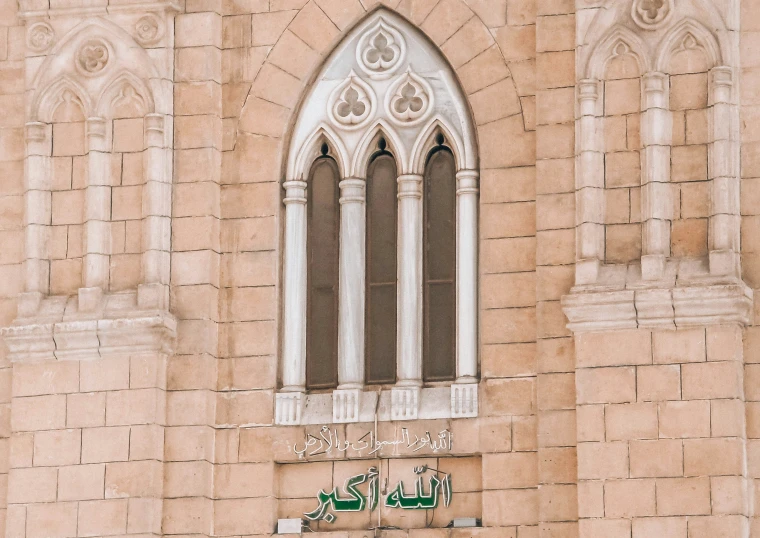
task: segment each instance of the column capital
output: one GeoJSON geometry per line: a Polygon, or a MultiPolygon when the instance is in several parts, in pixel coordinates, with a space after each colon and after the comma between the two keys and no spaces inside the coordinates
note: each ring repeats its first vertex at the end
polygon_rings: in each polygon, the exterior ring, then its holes
{"type": "Polygon", "coordinates": [[[651,91],[664,91],[667,86],[668,75],[664,73],[656,71],[652,71],[647,73],[643,75],[644,85],[644,90],[648,92],[651,91]]]}
{"type": "Polygon", "coordinates": [[[163,114],[151,113],[144,116],[144,129],[146,146],[151,147],[164,147],[165,118],[163,114]]]}
{"type": "MultiPolygon", "coordinates": [[[[711,85],[710,105],[719,104],[719,103],[730,104],[732,99],[733,77],[733,71],[731,67],[719,66],[714,68],[710,71],[711,85]]],[[[720,123],[728,123],[728,118],[721,118],[720,123]]]]}
{"type": "Polygon", "coordinates": [[[398,186],[398,199],[407,198],[422,198],[422,186],[423,176],[419,174],[400,174],[397,180],[398,186]]]}
{"type": "Polygon", "coordinates": [[[106,133],[106,119],[99,117],[91,117],[86,119],[86,133],[88,137],[105,137],[106,133]]]}
{"type": "Polygon", "coordinates": [[[288,180],[283,183],[283,187],[286,191],[286,195],[284,199],[284,204],[306,204],[306,189],[308,185],[306,181],[298,180],[288,180]]]}
{"type": "Polygon", "coordinates": [[[479,171],[475,170],[461,170],[456,173],[457,187],[457,195],[466,194],[477,194],[479,191],[478,185],[479,177],[479,171]]]}
{"type": "Polygon", "coordinates": [[[713,84],[725,86],[733,86],[733,69],[728,66],[716,66],[709,71],[711,75],[713,84]]]}
{"type": "Polygon", "coordinates": [[[52,153],[52,126],[48,124],[40,122],[28,122],[25,126],[25,135],[27,151],[27,156],[50,156],[52,153]]]}
{"type": "Polygon", "coordinates": [[[599,96],[599,81],[596,79],[583,79],[578,82],[578,99],[580,102],[589,101],[596,101],[599,96]]]}
{"type": "Polygon", "coordinates": [[[364,203],[366,199],[366,180],[362,178],[344,178],[339,184],[341,197],[339,201],[341,205],[349,203],[364,203]]]}

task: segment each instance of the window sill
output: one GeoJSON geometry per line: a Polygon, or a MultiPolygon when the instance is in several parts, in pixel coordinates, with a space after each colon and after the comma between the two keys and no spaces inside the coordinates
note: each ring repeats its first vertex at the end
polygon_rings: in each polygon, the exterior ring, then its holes
{"type": "Polygon", "coordinates": [[[385,421],[442,419],[478,417],[478,383],[467,384],[455,383],[450,386],[422,388],[410,387],[394,387],[388,390],[374,391],[364,391],[360,389],[335,390],[331,393],[308,394],[299,392],[281,392],[277,394],[275,420],[277,425],[305,425],[385,421]]]}

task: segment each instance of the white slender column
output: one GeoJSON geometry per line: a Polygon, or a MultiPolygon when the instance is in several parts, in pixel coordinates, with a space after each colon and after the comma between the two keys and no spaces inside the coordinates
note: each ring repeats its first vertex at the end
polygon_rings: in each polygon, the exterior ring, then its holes
{"type": "Polygon", "coordinates": [[[25,291],[30,294],[37,294],[38,303],[41,296],[49,293],[49,271],[48,248],[51,220],[51,200],[52,180],[50,159],[52,148],[51,126],[41,122],[31,122],[26,124],[26,144],[25,191],[25,239],[26,257],[24,266],[25,276],[25,291]]]}
{"type": "Polygon", "coordinates": [[[670,163],[672,128],[672,116],[668,106],[668,78],[666,74],[657,72],[646,73],[643,79],[645,109],[642,116],[641,136],[643,145],[642,162],[642,218],[643,222],[642,241],[642,278],[646,280],[657,280],[663,276],[666,258],[670,256],[670,230],[672,218],[672,195],[670,181],[670,163]]]}
{"type": "Polygon", "coordinates": [[[170,266],[171,210],[171,175],[167,165],[169,158],[165,140],[166,118],[161,114],[147,114],[144,119],[145,150],[143,155],[144,163],[145,183],[143,187],[142,206],[142,240],[143,244],[142,265],[142,282],[138,289],[138,301],[142,307],[168,308],[168,290],[170,266]]]}
{"type": "Polygon", "coordinates": [[[462,170],[457,173],[457,216],[456,305],[457,319],[456,342],[457,380],[451,387],[451,418],[475,417],[478,413],[478,340],[477,327],[478,311],[477,307],[478,257],[478,186],[479,172],[474,170],[462,170]]]}
{"type": "Polygon", "coordinates": [[[423,260],[422,241],[422,190],[423,176],[409,174],[398,177],[398,286],[397,331],[398,336],[397,349],[397,387],[420,387],[422,383],[422,267],[423,260]]]}
{"type": "Polygon", "coordinates": [[[474,170],[462,170],[457,173],[457,239],[456,282],[457,304],[457,383],[477,383],[478,364],[477,341],[478,343],[477,326],[478,311],[477,306],[477,269],[478,247],[477,235],[478,225],[478,186],[479,172],[474,170]]]}
{"type": "Polygon", "coordinates": [[[365,278],[365,179],[349,178],[340,182],[341,195],[340,200],[339,309],[338,389],[358,389],[363,387],[365,374],[364,370],[365,278]]]}
{"type": "Polygon", "coordinates": [[[721,66],[711,70],[711,88],[709,117],[710,137],[708,162],[711,185],[711,200],[709,246],[710,273],[716,275],[739,275],[740,197],[740,187],[738,165],[738,156],[735,144],[734,125],[734,113],[732,101],[733,73],[730,67],[721,66]]]}
{"type": "Polygon", "coordinates": [[[307,285],[306,262],[307,251],[306,208],[306,189],[308,184],[304,181],[294,180],[283,183],[286,190],[285,205],[285,238],[283,296],[284,301],[283,310],[283,392],[305,392],[306,374],[306,307],[307,285]]]}
{"type": "Polygon", "coordinates": [[[598,113],[599,91],[599,81],[595,79],[587,79],[579,82],[579,135],[576,165],[576,219],[577,223],[576,242],[576,285],[590,284],[596,282],[601,264],[604,258],[604,155],[601,139],[598,113]]]}
{"type": "Polygon", "coordinates": [[[84,236],[85,240],[84,273],[84,290],[80,290],[80,309],[91,309],[99,300],[100,294],[108,289],[109,277],[109,261],[111,198],[111,186],[109,160],[109,138],[107,134],[107,122],[102,118],[88,118],[87,123],[88,161],[88,183],[85,195],[85,219],[84,236]]]}

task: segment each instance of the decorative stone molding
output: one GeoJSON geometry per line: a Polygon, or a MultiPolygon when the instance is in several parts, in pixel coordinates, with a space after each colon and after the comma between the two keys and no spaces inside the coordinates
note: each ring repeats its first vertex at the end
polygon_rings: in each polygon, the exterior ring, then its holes
{"type": "Polygon", "coordinates": [[[337,127],[355,130],[366,126],[375,115],[376,99],[372,88],[352,71],[347,79],[335,89],[330,99],[328,107],[329,117],[337,127]]]}
{"type": "Polygon", "coordinates": [[[302,392],[279,392],[276,394],[275,411],[275,423],[279,425],[297,425],[301,424],[302,409],[305,396],[302,392]]]}
{"type": "Polygon", "coordinates": [[[352,423],[357,421],[359,417],[359,407],[361,396],[361,389],[338,389],[333,392],[333,410],[332,419],[333,423],[352,423]]]}
{"type": "Polygon", "coordinates": [[[275,404],[275,424],[287,426],[292,425],[337,424],[344,423],[401,421],[418,419],[424,420],[478,417],[479,387],[477,383],[455,384],[450,387],[417,388],[400,397],[397,391],[395,397],[393,391],[406,389],[389,389],[380,391],[351,389],[347,390],[338,389],[329,393],[277,392],[275,404]],[[407,397],[412,400],[403,400],[407,397]],[[417,403],[415,408],[414,397],[417,403]]]}
{"type": "Polygon", "coordinates": [[[105,68],[112,54],[110,45],[104,39],[90,39],[80,45],[76,57],[75,65],[80,73],[86,76],[92,76],[100,74],[105,68]]]}
{"type": "Polygon", "coordinates": [[[598,285],[592,286],[577,286],[567,295],[562,298],[563,309],[569,321],[568,328],[574,332],[598,331],[631,328],[675,328],[730,323],[748,324],[752,321],[753,305],[753,291],[741,279],[734,277],[717,278],[711,275],[706,260],[667,261],[661,280],[656,282],[642,278],[640,266],[630,266],[627,270],[603,267],[598,285]]]}
{"type": "Polygon", "coordinates": [[[55,43],[55,33],[52,27],[47,22],[38,22],[29,26],[27,33],[27,45],[29,49],[35,52],[45,52],[55,43]]]}
{"type": "Polygon", "coordinates": [[[672,16],[674,11],[673,0],[634,0],[631,9],[631,15],[634,22],[641,28],[645,30],[655,30],[667,24],[672,16]]]}
{"type": "Polygon", "coordinates": [[[142,17],[135,23],[134,30],[134,34],[135,38],[141,45],[145,46],[152,45],[160,41],[164,34],[162,21],[155,14],[149,14],[142,17]]]}
{"type": "Polygon", "coordinates": [[[478,385],[475,383],[464,384],[456,383],[451,386],[451,418],[465,418],[478,416],[478,385]]]}
{"type": "Polygon", "coordinates": [[[434,107],[434,95],[429,83],[412,71],[411,67],[403,75],[393,82],[387,94],[385,106],[388,115],[402,125],[410,126],[418,124],[425,120],[434,107]]]}
{"type": "Polygon", "coordinates": [[[405,59],[406,55],[406,42],[401,32],[390,22],[383,17],[379,17],[376,23],[364,32],[356,46],[356,59],[361,69],[373,79],[382,80],[390,77],[405,59]]]}
{"type": "Polygon", "coordinates": [[[10,327],[0,329],[0,333],[9,348],[10,361],[57,360],[71,360],[94,359],[106,356],[120,356],[147,353],[169,354],[173,352],[176,335],[176,319],[165,310],[145,309],[139,306],[136,291],[102,295],[93,310],[81,311],[77,297],[52,296],[42,299],[37,293],[22,294],[20,298],[19,316],[10,327]]]}
{"type": "Polygon", "coordinates": [[[420,398],[420,387],[414,387],[396,386],[391,389],[391,420],[399,421],[402,420],[414,420],[418,419],[420,398]]]}

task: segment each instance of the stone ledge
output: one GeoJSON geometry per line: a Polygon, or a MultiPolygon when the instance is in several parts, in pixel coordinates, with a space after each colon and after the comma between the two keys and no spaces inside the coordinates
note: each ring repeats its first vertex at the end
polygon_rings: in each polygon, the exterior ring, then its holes
{"type": "Polygon", "coordinates": [[[616,278],[602,284],[577,286],[572,289],[570,294],[562,297],[563,310],[569,321],[568,328],[574,332],[599,331],[638,328],[674,328],[723,324],[736,324],[747,325],[751,322],[753,307],[753,292],[740,278],[700,276],[696,271],[679,275],[671,265],[671,271],[666,271],[666,280],[650,282],[641,279],[635,268],[612,273],[616,278]]]}
{"type": "Polygon", "coordinates": [[[141,308],[138,304],[136,291],[105,294],[97,308],[85,312],[79,311],[79,299],[75,296],[55,296],[38,299],[32,313],[22,304],[18,310],[26,312],[10,326],[0,330],[0,334],[4,339],[9,349],[9,359],[14,362],[41,360],[78,360],[95,359],[105,356],[131,355],[154,352],[169,354],[173,351],[176,334],[176,319],[167,310],[159,309],[141,308]]]}
{"type": "Polygon", "coordinates": [[[417,406],[414,412],[407,410],[401,414],[398,408],[398,403],[393,400],[398,397],[397,391],[407,388],[393,388],[380,391],[369,391],[356,390],[352,398],[345,398],[345,391],[338,390],[328,393],[305,394],[300,392],[281,392],[276,394],[276,423],[280,425],[304,425],[370,422],[381,421],[445,419],[456,418],[470,418],[478,416],[478,385],[474,383],[465,385],[454,383],[450,386],[421,388],[416,388],[417,396],[417,406]],[[349,410],[343,408],[349,401],[356,408],[349,410]]]}

